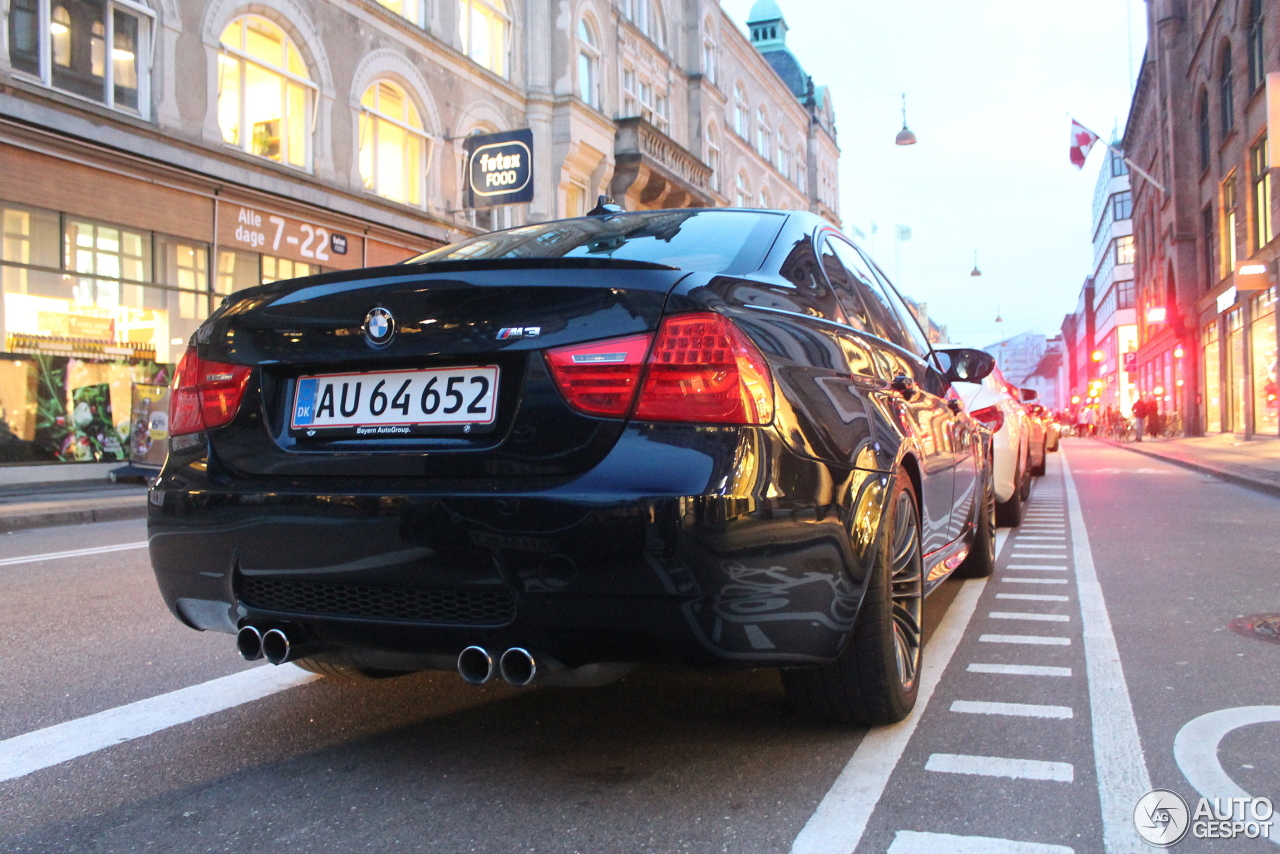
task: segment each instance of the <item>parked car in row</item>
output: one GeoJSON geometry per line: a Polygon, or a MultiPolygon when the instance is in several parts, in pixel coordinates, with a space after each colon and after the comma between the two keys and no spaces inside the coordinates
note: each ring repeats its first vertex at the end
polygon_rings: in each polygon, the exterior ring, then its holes
{"type": "Polygon", "coordinates": [[[1021,523],[1024,503],[1030,495],[1031,482],[1036,463],[1032,456],[1034,427],[1017,389],[1006,381],[999,369],[995,368],[980,381],[956,384],[968,412],[989,429],[993,438],[993,482],[997,508],[998,525],[1014,527],[1021,523]]]}
{"type": "Polygon", "coordinates": [[[966,385],[985,382],[995,363],[980,350],[935,350],[885,276],[844,236],[810,213],[733,210],[685,210],[627,213],[598,209],[595,215],[481,235],[394,266],[271,283],[232,294],[198,330],[176,373],[167,464],[149,492],[149,550],[161,591],[173,614],[192,628],[236,634],[240,654],[339,676],[455,668],[469,682],[599,684],[644,661],[717,668],[779,667],[791,702],[821,719],[883,724],[903,718],[915,703],[923,652],[922,599],[954,572],[986,576],[994,564],[995,506],[1009,473],[992,478],[992,435],[962,407],[966,385]]]}

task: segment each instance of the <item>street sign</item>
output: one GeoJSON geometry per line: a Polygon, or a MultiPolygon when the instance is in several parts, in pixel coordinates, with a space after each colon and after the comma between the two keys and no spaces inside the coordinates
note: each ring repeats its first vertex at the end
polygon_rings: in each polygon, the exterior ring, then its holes
{"type": "Polygon", "coordinates": [[[533,198],[532,132],[529,128],[501,133],[468,136],[463,144],[467,159],[467,188],[465,206],[471,208],[530,202],[533,198]]]}
{"type": "Polygon", "coordinates": [[[1137,351],[1129,351],[1122,354],[1123,371],[1124,370],[1129,373],[1135,372],[1137,367],[1136,363],[1137,351]]]}

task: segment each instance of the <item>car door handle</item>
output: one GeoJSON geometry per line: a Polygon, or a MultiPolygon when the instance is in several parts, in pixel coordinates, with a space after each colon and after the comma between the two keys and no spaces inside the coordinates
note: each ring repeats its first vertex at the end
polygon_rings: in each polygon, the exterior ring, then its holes
{"type": "Polygon", "coordinates": [[[917,386],[916,382],[913,378],[903,375],[899,375],[894,378],[890,385],[891,389],[899,393],[908,400],[915,396],[917,386]]]}

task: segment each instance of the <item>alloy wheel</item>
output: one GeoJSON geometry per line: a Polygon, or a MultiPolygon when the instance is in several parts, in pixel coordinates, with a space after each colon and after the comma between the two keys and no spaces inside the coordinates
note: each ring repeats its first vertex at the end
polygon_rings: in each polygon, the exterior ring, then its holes
{"type": "Polygon", "coordinates": [[[901,686],[906,692],[914,688],[921,662],[923,577],[920,533],[915,503],[910,493],[903,492],[898,497],[895,509],[892,541],[891,586],[892,614],[896,665],[901,686]]]}

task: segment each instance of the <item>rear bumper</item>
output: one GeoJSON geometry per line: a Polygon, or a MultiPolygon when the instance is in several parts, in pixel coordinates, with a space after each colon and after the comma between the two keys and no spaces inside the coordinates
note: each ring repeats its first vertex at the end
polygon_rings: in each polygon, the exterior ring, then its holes
{"type": "Polygon", "coordinates": [[[150,492],[149,523],[151,557],[161,591],[174,614],[194,628],[232,632],[242,623],[291,625],[336,659],[363,666],[408,669],[445,666],[467,645],[532,648],[569,666],[608,662],[667,662],[695,666],[748,666],[829,662],[839,655],[853,626],[883,506],[883,475],[833,467],[792,453],[769,429],[634,426],[599,466],[580,476],[554,482],[515,478],[478,482],[393,479],[319,493],[313,483],[277,480],[218,482],[211,466],[170,464],[150,492]]]}

